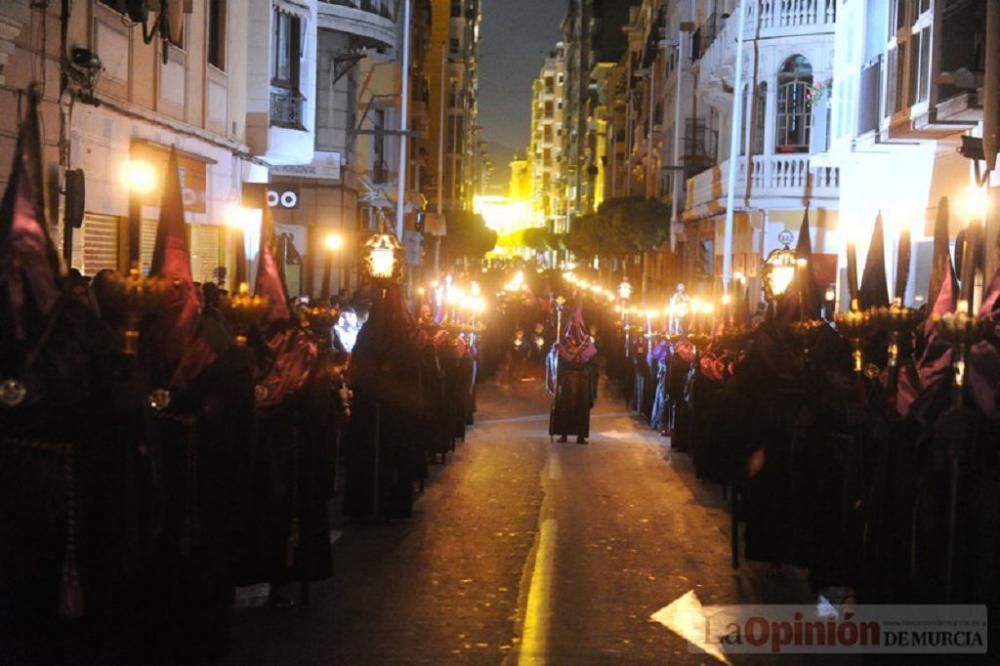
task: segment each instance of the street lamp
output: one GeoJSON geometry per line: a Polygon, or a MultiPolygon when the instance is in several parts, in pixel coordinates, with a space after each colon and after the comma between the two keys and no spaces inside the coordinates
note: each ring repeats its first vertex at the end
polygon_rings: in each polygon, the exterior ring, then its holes
{"type": "Polygon", "coordinates": [[[247,283],[246,231],[253,221],[257,211],[234,203],[228,205],[225,210],[225,224],[231,229],[233,236],[233,245],[235,269],[234,274],[234,288],[238,290],[243,285],[247,283]]]}
{"type": "Polygon", "coordinates": [[[327,251],[324,258],[324,271],[322,287],[322,299],[328,299],[331,293],[331,287],[333,264],[333,255],[341,251],[344,245],[344,238],[340,233],[334,232],[330,232],[324,238],[324,246],[327,251]]]}
{"type": "Polygon", "coordinates": [[[141,212],[143,199],[148,196],[156,189],[158,180],[156,170],[148,161],[130,159],[123,162],[119,170],[119,176],[122,183],[128,192],[128,267],[138,266],[140,255],[141,212]]]}
{"type": "Polygon", "coordinates": [[[632,293],[632,286],[626,277],[620,284],[618,288],[618,295],[620,299],[623,321],[624,338],[625,350],[625,354],[628,355],[630,346],[629,316],[629,311],[627,305],[632,293]]]}
{"type": "Polygon", "coordinates": [[[765,261],[763,269],[763,279],[765,292],[769,301],[774,301],[785,295],[795,277],[798,265],[798,255],[786,245],[782,248],[771,252],[765,261]]]}

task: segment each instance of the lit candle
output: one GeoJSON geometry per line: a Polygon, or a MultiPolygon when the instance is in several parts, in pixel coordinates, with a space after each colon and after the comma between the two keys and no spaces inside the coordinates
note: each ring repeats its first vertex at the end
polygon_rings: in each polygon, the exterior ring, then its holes
{"type": "Polygon", "coordinates": [[[908,280],[911,249],[910,227],[904,222],[900,227],[900,231],[897,250],[896,271],[896,275],[893,304],[897,307],[902,307],[908,280]]]}
{"type": "Polygon", "coordinates": [[[850,234],[847,240],[847,246],[846,251],[847,257],[847,274],[848,288],[851,301],[851,309],[859,309],[858,298],[859,293],[858,286],[857,263],[857,256],[856,243],[854,235],[850,234]]]}

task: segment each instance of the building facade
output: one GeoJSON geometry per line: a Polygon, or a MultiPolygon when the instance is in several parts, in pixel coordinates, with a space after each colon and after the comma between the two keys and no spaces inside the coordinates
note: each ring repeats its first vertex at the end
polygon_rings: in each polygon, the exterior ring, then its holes
{"type": "MultiPolygon", "coordinates": [[[[0,161],[11,163],[24,91],[35,81],[42,87],[47,161],[83,171],[87,194],[83,227],[57,236],[72,239],[68,262],[88,275],[105,268],[126,269],[136,244],[141,268],[149,267],[159,204],[158,190],[142,195],[129,192],[118,175],[127,164],[143,161],[162,166],[171,147],[179,150],[195,280],[225,282],[235,262],[234,234],[226,225],[244,202],[244,183],[265,183],[276,229],[286,242],[285,272],[290,294],[314,296],[356,287],[356,253],[367,234],[384,222],[393,227],[401,174],[405,177],[407,263],[420,265],[425,253],[418,230],[424,209],[470,209],[479,169],[477,134],[478,43],[481,14],[478,0],[211,0],[169,3],[168,32],[154,32],[148,44],[143,37],[158,14],[151,12],[146,27],[134,22],[122,0],[74,1],[61,45],[60,3],[13,0],[0,7],[0,161]],[[406,124],[402,116],[404,75],[407,79],[409,109],[406,124]],[[402,71],[404,39],[409,39],[410,68],[402,71]],[[406,142],[406,160],[401,164],[401,142],[406,142]]],[[[252,276],[258,238],[254,230],[245,235],[252,276]]],[[[430,219],[430,233],[445,234],[445,226],[430,219]]]]}
{"type": "MultiPolygon", "coordinates": [[[[224,0],[193,3],[189,14],[178,4],[166,40],[156,34],[149,44],[143,40],[142,28],[130,22],[123,6],[114,0],[91,0],[73,3],[65,30],[67,60],[73,63],[60,67],[61,29],[59,4],[11,0],[0,5],[0,52],[6,55],[0,89],[0,163],[10,165],[26,89],[34,82],[41,87],[46,161],[70,169],[82,169],[87,194],[82,227],[67,235],[61,225],[55,232],[61,245],[71,236],[71,248],[64,249],[69,264],[90,275],[101,269],[128,269],[130,247],[138,247],[137,262],[146,269],[151,260],[159,202],[158,188],[132,202],[138,211],[129,225],[130,194],[118,175],[131,159],[163,164],[172,146],[179,150],[195,280],[206,281],[220,277],[219,267],[231,260],[232,250],[224,220],[228,205],[239,202],[243,181],[264,177],[252,141],[266,154],[270,141],[268,81],[252,81],[246,51],[250,35],[268,44],[269,28],[255,21],[255,12],[236,11],[224,0]]],[[[286,160],[312,156],[299,141],[281,154],[286,160]]],[[[272,3],[261,0],[268,7],[260,12],[262,20],[271,20],[272,3]]],[[[0,169],[0,187],[8,176],[5,166],[0,169]]],[[[304,93],[312,97],[305,80],[304,93]]],[[[265,58],[273,49],[262,49],[265,58]]]]}
{"type": "Polygon", "coordinates": [[[531,119],[531,135],[527,153],[531,166],[534,216],[537,222],[555,233],[566,233],[566,201],[562,170],[566,109],[566,63],[564,46],[560,41],[548,55],[532,88],[531,119]]]}
{"type": "MultiPolygon", "coordinates": [[[[975,214],[965,202],[979,193],[991,197],[994,217],[999,209],[1000,178],[994,172],[984,188],[977,183],[975,162],[959,153],[963,137],[982,138],[984,129],[984,98],[987,82],[987,3],[961,1],[877,2],[873,0],[843,0],[838,7],[832,98],[831,139],[825,159],[842,170],[841,209],[846,233],[856,238],[863,262],[872,222],[880,212],[884,217],[889,238],[886,261],[891,277],[897,270],[893,241],[901,228],[910,228],[914,244],[906,303],[917,306],[926,300],[931,263],[933,226],[942,197],[949,198],[952,240],[975,214]]],[[[990,269],[996,265],[996,221],[987,224],[990,269]]],[[[993,128],[1000,122],[999,117],[991,119],[993,128]]],[[[992,35],[993,45],[1000,35],[992,35]]]]}

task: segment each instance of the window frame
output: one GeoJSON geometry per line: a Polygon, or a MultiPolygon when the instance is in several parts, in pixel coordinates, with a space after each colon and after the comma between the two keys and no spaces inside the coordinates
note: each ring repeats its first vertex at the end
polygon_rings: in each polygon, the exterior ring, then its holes
{"type": "Polygon", "coordinates": [[[815,81],[811,62],[800,54],[795,54],[786,59],[778,73],[777,80],[775,118],[775,153],[786,154],[809,153],[812,124],[812,106],[809,91],[815,81]],[[793,143],[793,138],[799,139],[793,143]]]}
{"type": "Polygon", "coordinates": [[[206,0],[206,60],[209,65],[222,72],[227,71],[228,41],[228,4],[226,0],[206,0]]]}
{"type": "Polygon", "coordinates": [[[270,86],[298,94],[301,86],[301,74],[300,70],[302,19],[296,14],[274,7],[274,14],[275,23],[272,33],[272,68],[270,86]],[[287,39],[288,73],[287,79],[279,76],[280,63],[279,58],[282,54],[282,20],[287,21],[288,29],[287,39]]]}

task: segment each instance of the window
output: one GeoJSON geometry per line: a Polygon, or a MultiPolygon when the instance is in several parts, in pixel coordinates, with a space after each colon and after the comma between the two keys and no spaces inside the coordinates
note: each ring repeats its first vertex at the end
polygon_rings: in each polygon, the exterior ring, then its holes
{"type": "Polygon", "coordinates": [[[462,4],[460,1],[452,0],[451,5],[450,16],[453,18],[460,18],[462,15],[462,4]]]}
{"type": "Polygon", "coordinates": [[[458,54],[460,50],[460,43],[459,39],[455,38],[451,38],[449,44],[451,54],[458,54]]]}
{"type": "Polygon", "coordinates": [[[298,16],[275,9],[274,31],[272,43],[273,50],[272,67],[272,86],[297,92],[299,88],[299,73],[301,22],[298,16]]]}
{"type": "Polygon", "coordinates": [[[796,152],[808,152],[810,139],[811,113],[810,90],[813,84],[812,67],[802,55],[796,55],[787,59],[778,75],[776,141],[776,151],[785,153],[796,152]]]}
{"type": "Polygon", "coordinates": [[[207,57],[209,64],[221,70],[225,70],[226,36],[226,0],[208,0],[208,50],[207,57]]]}

